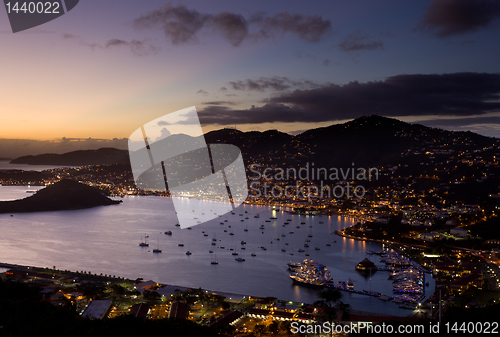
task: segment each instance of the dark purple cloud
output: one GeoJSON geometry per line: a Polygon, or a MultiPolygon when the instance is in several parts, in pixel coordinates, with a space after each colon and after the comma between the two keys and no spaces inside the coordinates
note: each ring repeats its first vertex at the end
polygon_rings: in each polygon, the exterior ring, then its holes
{"type": "Polygon", "coordinates": [[[145,40],[135,40],[128,41],[120,39],[111,39],[105,44],[104,48],[117,47],[125,47],[130,49],[135,55],[142,56],[159,53],[159,48],[151,45],[145,40]]]}
{"type": "Polygon", "coordinates": [[[92,43],[87,41],[80,36],[75,35],[71,34],[63,34],[62,37],[66,40],[72,40],[77,42],[81,45],[91,48],[93,50],[99,49],[104,50],[114,48],[128,48],[135,55],[140,56],[144,56],[159,53],[160,48],[154,46],[149,43],[147,39],[143,40],[133,40],[129,41],[121,39],[114,38],[109,40],[103,45],[96,43],[92,43]]]}
{"type": "Polygon", "coordinates": [[[205,101],[207,102],[203,102],[200,104],[207,105],[235,105],[239,104],[237,102],[227,101],[205,101]]]}
{"type": "Polygon", "coordinates": [[[199,40],[198,34],[202,31],[210,31],[221,36],[234,46],[238,46],[247,39],[258,40],[267,39],[278,33],[289,33],[297,36],[303,40],[311,43],[318,42],[331,31],[330,21],[324,19],[320,16],[311,16],[284,12],[269,16],[262,14],[254,15],[249,21],[241,15],[225,11],[214,15],[201,13],[196,10],[190,10],[184,5],[176,6],[169,3],[134,20],[134,27],[139,28],[162,28],[166,38],[174,45],[196,42],[199,40]],[[251,32],[250,25],[255,29],[251,32]]]}
{"type": "Polygon", "coordinates": [[[283,12],[273,15],[275,16],[266,16],[262,13],[253,16],[250,22],[259,24],[262,35],[270,35],[269,32],[293,33],[295,34],[305,41],[313,43],[318,42],[326,35],[331,32],[331,24],[329,20],[325,20],[320,16],[315,16],[296,14],[292,14],[287,12],[283,12]]]}
{"type": "Polygon", "coordinates": [[[317,87],[318,85],[310,81],[296,81],[292,80],[287,77],[280,77],[276,76],[271,78],[262,77],[256,80],[252,79],[241,80],[237,81],[232,81],[228,83],[230,87],[234,90],[238,90],[263,91],[270,89],[270,90],[281,91],[287,90],[293,88],[304,88],[317,87]]]}
{"type": "Polygon", "coordinates": [[[353,51],[368,50],[372,50],[383,49],[383,42],[379,40],[374,40],[371,36],[364,32],[360,31],[357,31],[347,36],[339,45],[339,48],[343,51],[353,51]]]}
{"type": "Polygon", "coordinates": [[[224,125],[273,122],[321,122],[355,118],[378,110],[381,115],[388,116],[436,115],[447,116],[477,116],[492,112],[500,112],[500,74],[470,73],[454,73],[439,75],[399,75],[390,77],[383,81],[362,83],[355,81],[345,85],[327,84],[314,88],[281,93],[264,100],[262,106],[241,110],[232,109],[226,106],[209,106],[199,111],[204,123],[214,123],[224,125]]]}
{"type": "Polygon", "coordinates": [[[494,21],[500,18],[500,1],[496,0],[434,0],[429,6],[421,20],[418,29],[429,32],[441,38],[473,32],[491,26],[494,21]]]}

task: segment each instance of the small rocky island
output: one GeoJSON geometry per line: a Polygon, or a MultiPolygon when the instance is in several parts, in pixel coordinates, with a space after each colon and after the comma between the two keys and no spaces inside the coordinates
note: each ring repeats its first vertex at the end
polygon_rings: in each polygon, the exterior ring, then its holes
{"type": "Polygon", "coordinates": [[[10,213],[33,212],[83,209],[101,206],[118,204],[122,201],[115,201],[105,196],[99,189],[68,179],[64,179],[39,191],[35,194],[23,199],[17,200],[0,202],[0,213],[10,213]]]}

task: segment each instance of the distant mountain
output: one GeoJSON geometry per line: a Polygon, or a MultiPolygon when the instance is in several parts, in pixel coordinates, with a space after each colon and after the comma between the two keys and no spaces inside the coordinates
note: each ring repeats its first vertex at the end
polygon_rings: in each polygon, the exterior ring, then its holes
{"type": "MultiPolygon", "coordinates": [[[[374,115],[361,117],[348,122],[309,130],[295,136],[274,130],[244,132],[232,129],[223,129],[209,132],[204,135],[206,143],[224,143],[236,145],[241,149],[246,166],[256,163],[285,168],[290,167],[302,167],[308,163],[318,168],[347,167],[368,167],[418,165],[422,163],[443,163],[471,158],[474,153],[485,154],[487,158],[493,157],[497,151],[500,140],[483,136],[470,132],[456,132],[433,128],[417,124],[410,124],[395,119],[374,115]]],[[[104,148],[97,150],[75,151],[59,155],[51,154],[20,157],[11,163],[80,166],[84,165],[129,164],[128,151],[111,148],[104,148]]],[[[172,140],[164,146],[175,146],[176,140],[172,140]]]]}
{"type": "Polygon", "coordinates": [[[63,154],[44,154],[33,156],[25,156],[15,159],[10,162],[12,164],[46,165],[62,165],[75,166],[98,165],[105,165],[117,163],[123,163],[128,161],[128,150],[121,150],[113,148],[102,148],[97,150],[82,150],[70,152],[63,154]]]}
{"type": "Polygon", "coordinates": [[[276,131],[256,132],[244,132],[228,129],[209,132],[205,136],[207,143],[228,143],[236,145],[241,148],[246,164],[251,164],[256,162],[270,164],[281,167],[300,166],[306,163],[314,163],[315,167],[352,167],[352,162],[357,167],[369,167],[419,163],[427,157],[455,157],[459,152],[481,150],[486,147],[498,146],[498,139],[483,136],[470,132],[456,132],[427,127],[422,125],[405,123],[396,119],[373,115],[364,116],[346,123],[308,130],[298,135],[294,136],[276,131]]]}
{"type": "Polygon", "coordinates": [[[66,179],[60,181],[41,190],[35,194],[21,200],[7,201],[0,202],[0,213],[10,213],[31,212],[50,211],[65,210],[84,209],[99,206],[111,205],[120,203],[122,201],[115,201],[103,195],[99,189],[71,180],[66,179]]]}

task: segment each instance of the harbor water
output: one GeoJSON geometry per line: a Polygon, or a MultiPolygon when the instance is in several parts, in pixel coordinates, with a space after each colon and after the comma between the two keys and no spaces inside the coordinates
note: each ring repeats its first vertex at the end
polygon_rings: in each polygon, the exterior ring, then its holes
{"type": "MultiPolygon", "coordinates": [[[[177,220],[174,208],[170,198],[147,196],[126,196],[121,204],[82,210],[30,213],[0,214],[0,262],[75,271],[88,271],[92,273],[121,276],[132,279],[141,278],[167,284],[185,287],[199,287],[216,291],[255,296],[272,296],[282,300],[306,303],[313,303],[317,298],[318,290],[292,284],[287,267],[287,262],[299,262],[307,258],[327,266],[335,283],[352,279],[355,289],[373,291],[392,296],[392,285],[387,272],[358,273],[355,269],[356,264],[367,257],[380,267],[384,266],[378,255],[366,255],[367,251],[381,251],[382,244],[349,239],[334,235],[334,231],[353,225],[354,219],[337,216],[303,216],[291,214],[283,210],[273,210],[271,206],[242,205],[233,212],[212,221],[186,229],[176,227],[177,220]],[[244,262],[235,261],[235,257],[243,257],[244,262]],[[152,253],[155,248],[161,249],[162,253],[152,253]],[[145,241],[149,247],[138,246],[145,241]],[[216,258],[218,265],[210,264],[216,258]],[[308,239],[309,248],[303,247],[308,239]],[[165,231],[171,231],[173,235],[166,235],[165,231]],[[188,249],[192,254],[186,256],[188,249]]],[[[402,316],[409,315],[411,311],[400,307],[395,303],[368,296],[343,292],[343,300],[357,310],[402,316]]],[[[26,197],[41,187],[11,186],[0,186],[0,200],[12,200],[26,197]]],[[[427,297],[434,291],[434,280],[428,275],[426,280],[430,283],[426,290],[427,297]]],[[[206,207],[203,201],[198,201],[194,207],[201,208],[206,207]]]]}

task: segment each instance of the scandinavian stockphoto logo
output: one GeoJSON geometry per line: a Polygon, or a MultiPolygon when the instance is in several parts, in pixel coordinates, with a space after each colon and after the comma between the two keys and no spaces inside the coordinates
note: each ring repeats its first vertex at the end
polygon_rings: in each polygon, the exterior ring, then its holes
{"type": "Polygon", "coordinates": [[[216,218],[233,210],[244,202],[248,195],[248,188],[245,169],[241,153],[237,146],[226,144],[206,144],[203,132],[195,107],[191,107],[168,114],[149,122],[136,130],[128,139],[129,153],[133,176],[137,187],[142,190],[159,191],[169,190],[177,215],[178,221],[181,228],[187,228],[216,218]]]}
{"type": "Polygon", "coordinates": [[[5,6],[13,33],[19,32],[28,29],[35,27],[53,20],[65,14],[74,8],[79,2],[79,0],[55,0],[50,1],[44,0],[42,1],[38,0],[18,1],[4,0],[5,6]]]}

